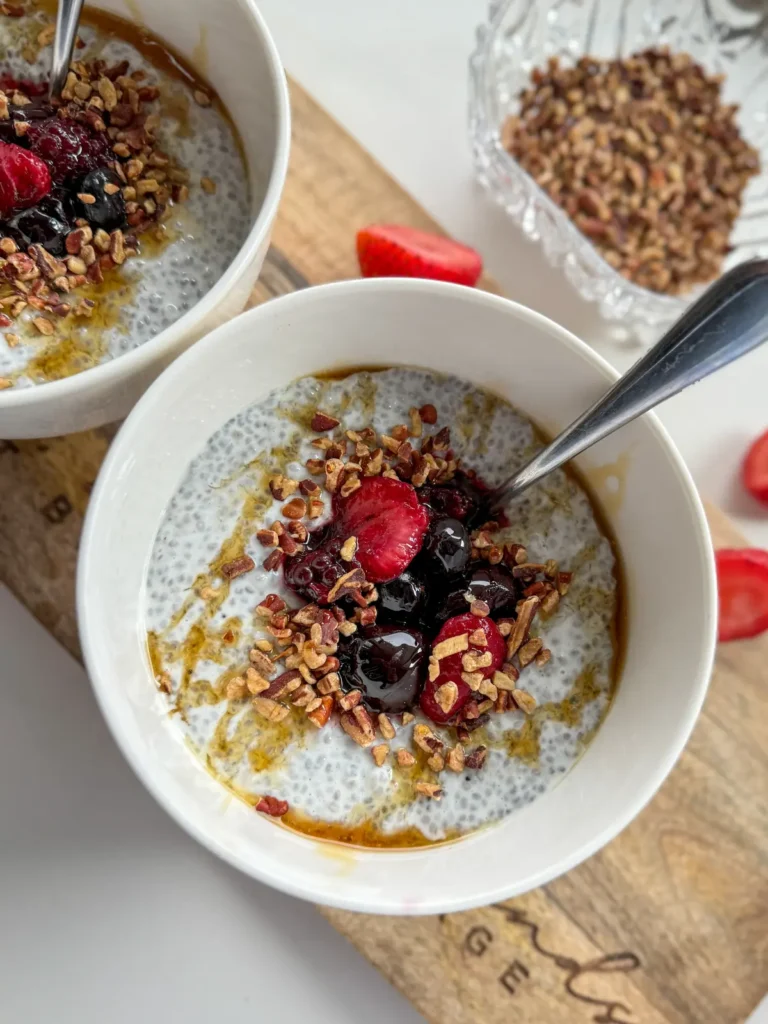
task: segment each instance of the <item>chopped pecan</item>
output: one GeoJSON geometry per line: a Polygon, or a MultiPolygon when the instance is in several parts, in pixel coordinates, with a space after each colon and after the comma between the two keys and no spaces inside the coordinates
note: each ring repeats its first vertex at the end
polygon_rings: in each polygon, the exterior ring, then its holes
{"type": "Polygon", "coordinates": [[[337,693],[336,700],[336,704],[341,711],[349,711],[359,704],[362,698],[362,691],[354,689],[345,693],[337,693]]]}
{"type": "Polygon", "coordinates": [[[379,767],[383,766],[389,752],[389,746],[384,743],[371,747],[371,753],[375,764],[379,767]]]}
{"type": "Polygon", "coordinates": [[[440,686],[435,690],[434,697],[437,704],[445,714],[449,714],[459,698],[459,693],[457,684],[452,681],[448,681],[440,686]]]}
{"type": "Polygon", "coordinates": [[[481,745],[466,753],[465,756],[465,767],[473,770],[481,769],[485,764],[488,752],[486,747],[481,745]]]}
{"type": "Polygon", "coordinates": [[[278,549],[275,549],[265,558],[262,564],[267,571],[276,571],[280,567],[285,556],[282,550],[278,549]]]}
{"type": "Polygon", "coordinates": [[[273,680],[269,685],[268,689],[264,691],[263,696],[274,701],[280,699],[297,690],[302,684],[302,678],[300,672],[294,669],[291,669],[284,672],[273,680]]]}
{"type": "Polygon", "coordinates": [[[331,603],[359,591],[365,580],[365,576],[363,570],[357,567],[344,574],[338,579],[329,592],[327,600],[331,603]]]}
{"type": "Polygon", "coordinates": [[[276,547],[278,544],[278,535],[274,530],[266,529],[259,529],[256,534],[257,539],[264,547],[276,547]]]}
{"type": "Polygon", "coordinates": [[[316,727],[321,728],[327,724],[333,709],[333,697],[325,695],[321,697],[319,705],[308,711],[307,717],[316,727]]]}
{"type": "Polygon", "coordinates": [[[457,743],[454,747],[449,750],[446,757],[446,765],[449,770],[458,773],[463,772],[465,765],[465,756],[464,749],[461,743],[457,743]]]}
{"type": "Polygon", "coordinates": [[[428,754],[439,752],[443,749],[443,744],[434,734],[430,728],[424,723],[418,723],[414,726],[413,735],[414,743],[428,754]]]}
{"type": "Polygon", "coordinates": [[[245,697],[248,691],[245,681],[242,677],[236,676],[228,681],[225,688],[225,695],[228,700],[239,700],[245,697]]]}
{"type": "Polygon", "coordinates": [[[384,712],[378,714],[377,720],[380,732],[384,738],[390,740],[394,738],[396,734],[396,731],[389,718],[384,712]]]}
{"type": "Polygon", "coordinates": [[[443,659],[460,652],[467,650],[469,645],[469,633],[463,633],[458,635],[449,637],[435,645],[432,651],[432,655],[438,662],[443,659]]]}
{"type": "Polygon", "coordinates": [[[526,691],[521,689],[514,689],[511,695],[518,708],[529,716],[535,710],[537,703],[534,697],[526,691]]]}
{"type": "Polygon", "coordinates": [[[254,560],[248,554],[243,554],[221,566],[221,574],[226,578],[230,580],[253,570],[255,566],[254,560]]]}
{"type": "Polygon", "coordinates": [[[542,649],[543,645],[543,639],[536,637],[529,640],[521,646],[518,652],[518,659],[521,667],[525,667],[533,661],[542,649]]]}
{"type": "Polygon", "coordinates": [[[298,482],[281,474],[279,474],[269,479],[269,489],[275,499],[279,501],[284,501],[299,488],[298,482]]]}
{"type": "Polygon", "coordinates": [[[257,696],[252,699],[252,704],[257,713],[262,717],[269,721],[278,722],[284,719],[290,712],[289,708],[271,699],[261,696],[257,696]]]}
{"type": "Polygon", "coordinates": [[[438,418],[437,411],[434,405],[430,404],[424,404],[418,411],[422,422],[433,426],[437,421],[438,418]]]}
{"type": "Polygon", "coordinates": [[[418,782],[414,784],[414,789],[417,794],[428,798],[437,800],[441,799],[443,792],[442,788],[439,785],[425,782],[418,782]]]}
{"type": "Polygon", "coordinates": [[[340,690],[340,678],[338,672],[333,671],[321,677],[316,684],[317,691],[322,695],[330,695],[340,690]]]}
{"type": "Polygon", "coordinates": [[[551,651],[545,647],[536,657],[535,662],[538,667],[544,667],[551,659],[551,651]]]}
{"type": "Polygon", "coordinates": [[[399,748],[396,753],[396,758],[397,762],[400,767],[410,767],[415,764],[416,760],[413,754],[404,748],[399,748]]]}
{"type": "Polygon", "coordinates": [[[339,720],[342,728],[358,745],[366,747],[372,744],[375,738],[373,723],[366,709],[361,705],[356,705],[352,710],[342,713],[339,720]]]}
{"type": "MultiPolygon", "coordinates": [[[[272,665],[271,659],[265,653],[254,646],[249,652],[249,661],[258,672],[266,676],[271,675],[272,665]]],[[[268,649],[271,649],[271,643],[270,645],[268,649]]]]}
{"type": "Polygon", "coordinates": [[[558,572],[557,576],[556,585],[559,595],[564,596],[568,592],[573,576],[573,572],[558,572]]]}
{"type": "Polygon", "coordinates": [[[488,617],[490,614],[490,607],[485,601],[479,600],[473,600],[470,606],[470,613],[481,618],[488,617]]]}
{"type": "Polygon", "coordinates": [[[334,493],[338,488],[342,474],[345,468],[344,463],[338,458],[331,458],[325,463],[326,483],[326,488],[330,493],[334,493]]]}
{"type": "Polygon", "coordinates": [[[536,596],[530,596],[519,603],[517,617],[512,628],[507,645],[507,657],[512,659],[527,638],[529,629],[541,600],[536,596]]]}
{"type": "Polygon", "coordinates": [[[340,421],[336,418],[319,410],[314,413],[311,423],[311,430],[318,432],[325,432],[333,429],[339,425],[340,421]]]}
{"type": "Polygon", "coordinates": [[[295,497],[286,503],[282,508],[282,514],[289,520],[300,519],[306,515],[307,507],[303,498],[295,497]]]}

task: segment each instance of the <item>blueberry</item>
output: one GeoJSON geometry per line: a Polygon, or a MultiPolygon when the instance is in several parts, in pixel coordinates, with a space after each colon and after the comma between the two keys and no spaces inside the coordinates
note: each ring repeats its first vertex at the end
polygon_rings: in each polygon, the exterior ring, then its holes
{"type": "Polygon", "coordinates": [[[378,621],[386,623],[405,625],[414,624],[422,618],[427,604],[427,589],[424,583],[408,571],[404,571],[400,576],[391,581],[378,586],[379,598],[377,603],[378,611],[378,621]]]}
{"type": "Polygon", "coordinates": [[[69,202],[61,196],[51,194],[38,202],[34,207],[20,211],[10,218],[3,227],[3,233],[10,235],[23,250],[31,244],[40,244],[54,256],[61,257],[66,255],[65,243],[67,234],[74,228],[74,212],[69,202]]]}
{"type": "Polygon", "coordinates": [[[107,168],[98,168],[85,175],[77,189],[77,193],[92,195],[96,202],[88,203],[77,200],[78,215],[87,220],[93,228],[111,231],[124,225],[126,216],[125,203],[120,180],[114,172],[107,168]],[[105,185],[117,186],[117,190],[110,194],[105,191],[105,185]]]}
{"type": "Polygon", "coordinates": [[[431,575],[450,576],[463,571],[469,562],[471,550],[469,535],[463,524],[456,518],[442,518],[434,521],[430,526],[423,545],[421,563],[431,575]]]}
{"type": "Polygon", "coordinates": [[[363,694],[363,702],[369,710],[376,712],[398,713],[416,705],[426,676],[429,648],[426,638],[420,631],[398,626],[375,626],[366,628],[348,639],[339,649],[341,683],[344,690],[359,689],[363,694]]]}

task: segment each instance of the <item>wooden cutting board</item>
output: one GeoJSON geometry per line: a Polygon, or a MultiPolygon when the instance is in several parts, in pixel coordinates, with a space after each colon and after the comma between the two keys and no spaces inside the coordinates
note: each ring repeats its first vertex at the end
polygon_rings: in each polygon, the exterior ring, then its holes
{"type": "MultiPolygon", "coordinates": [[[[768,638],[722,647],[705,710],[684,756],[652,803],[620,837],[578,869],[543,888],[508,903],[465,913],[420,919],[380,918],[324,909],[320,911],[406,995],[429,1021],[439,1024],[736,1024],[745,1020],[768,986],[768,638]]],[[[376,219],[436,228],[428,215],[295,83],[292,87],[294,122],[291,167],[267,262],[253,303],[306,285],[356,276],[355,229],[376,219]]],[[[70,651],[78,655],[73,586],[77,544],[90,489],[114,431],[105,429],[42,441],[0,442],[0,577],[70,651]]],[[[716,544],[739,544],[739,538],[721,512],[710,511],[716,544]]]]}

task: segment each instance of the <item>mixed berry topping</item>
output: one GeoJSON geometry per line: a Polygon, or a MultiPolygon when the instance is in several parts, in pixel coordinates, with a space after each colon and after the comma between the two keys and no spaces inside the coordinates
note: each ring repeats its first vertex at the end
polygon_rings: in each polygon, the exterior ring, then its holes
{"type": "MultiPolygon", "coordinates": [[[[22,318],[15,331],[28,320],[38,333],[53,338],[60,320],[92,316],[96,301],[74,292],[83,286],[101,284],[105,274],[139,253],[141,234],[149,230],[162,241],[167,207],[188,198],[188,174],[156,141],[161,120],[160,89],[149,80],[145,69],[132,70],[127,60],[109,66],[103,59],[73,62],[60,96],[49,102],[47,85],[0,75],[0,304],[5,327],[22,318]]],[[[212,98],[204,89],[195,89],[192,96],[200,106],[211,106],[212,98]]],[[[0,389],[14,385],[11,379],[0,378],[0,389]]],[[[210,181],[201,178],[200,187],[212,192],[210,181]]]]}
{"type": "MultiPolygon", "coordinates": [[[[269,481],[284,518],[257,531],[257,540],[270,550],[262,562],[267,571],[282,571],[286,585],[307,603],[295,610],[274,593],[256,610],[268,620],[269,639],[250,652],[251,664],[246,673],[228,684],[227,697],[240,700],[250,695],[258,713],[273,722],[289,715],[291,707],[302,709],[316,727],[325,727],[335,712],[339,726],[361,747],[369,747],[376,766],[386,764],[390,754],[401,769],[434,773],[481,769],[489,752],[482,733],[491,713],[535,713],[536,701],[519,683],[522,671],[546,665],[552,654],[532,631],[536,615],[553,615],[572,578],[553,561],[533,563],[522,545],[500,540],[501,517],[491,518],[485,485],[470,471],[464,471],[451,446],[449,428],[438,429],[434,406],[411,410],[411,422],[379,436],[373,429],[342,431],[339,418],[317,411],[311,425],[320,435],[311,442],[323,456],[306,460],[307,478],[298,481],[279,474],[269,481]],[[415,752],[402,747],[391,753],[389,742],[411,722],[415,752]],[[276,660],[284,663],[285,669],[273,680],[276,660]],[[318,528],[311,525],[330,511],[330,517],[318,528]],[[443,730],[437,736],[424,719],[443,730]],[[313,478],[324,477],[324,490],[313,478]]],[[[439,799],[442,787],[429,776],[413,778],[416,793],[439,799]]],[[[220,571],[229,580],[252,568],[251,556],[243,556],[220,571]]]]}

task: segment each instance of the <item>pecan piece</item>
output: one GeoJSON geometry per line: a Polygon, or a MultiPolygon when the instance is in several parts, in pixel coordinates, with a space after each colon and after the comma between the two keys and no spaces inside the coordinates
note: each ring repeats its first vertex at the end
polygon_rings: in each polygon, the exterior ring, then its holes
{"type": "Polygon", "coordinates": [[[248,554],[244,554],[222,565],[220,570],[222,575],[226,578],[230,580],[251,571],[256,567],[254,561],[248,554]]]}
{"type": "Polygon", "coordinates": [[[319,704],[308,711],[307,716],[312,723],[318,728],[324,727],[327,723],[330,717],[333,707],[333,698],[328,695],[324,695],[319,700],[319,704]]]}
{"type": "Polygon", "coordinates": [[[476,770],[482,768],[486,761],[488,751],[486,747],[481,745],[466,753],[465,758],[465,768],[476,770]]]}
{"type": "Polygon", "coordinates": [[[339,719],[341,727],[358,745],[365,747],[369,746],[373,743],[375,736],[373,724],[369,714],[362,705],[358,705],[350,711],[344,712],[339,719]]]}
{"type": "Polygon", "coordinates": [[[325,432],[333,429],[339,425],[340,421],[336,418],[317,409],[311,421],[311,430],[318,432],[325,432]]]}

